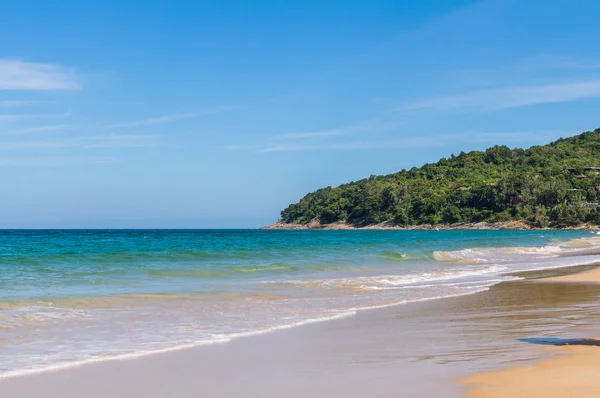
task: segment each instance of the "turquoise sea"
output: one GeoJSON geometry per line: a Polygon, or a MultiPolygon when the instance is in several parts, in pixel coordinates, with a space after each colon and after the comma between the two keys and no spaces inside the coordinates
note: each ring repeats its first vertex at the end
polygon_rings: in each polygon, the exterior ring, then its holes
{"type": "Polygon", "coordinates": [[[476,293],[504,280],[514,279],[510,272],[585,264],[600,261],[600,237],[588,231],[270,231],[248,230],[0,230],[0,353],[0,378],[90,362],[131,357],[207,344],[225,343],[235,338],[352,315],[359,310],[476,293]]]}

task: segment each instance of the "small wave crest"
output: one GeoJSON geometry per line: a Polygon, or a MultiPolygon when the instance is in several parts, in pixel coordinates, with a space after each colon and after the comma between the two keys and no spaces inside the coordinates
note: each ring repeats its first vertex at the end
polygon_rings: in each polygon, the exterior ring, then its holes
{"type": "Polygon", "coordinates": [[[538,258],[551,257],[573,252],[573,249],[569,248],[567,243],[564,245],[549,245],[538,247],[512,247],[490,248],[471,248],[452,251],[436,251],[432,254],[434,259],[441,262],[449,262],[466,264],[499,263],[506,263],[522,261],[533,258],[538,258]]]}
{"type": "Polygon", "coordinates": [[[380,254],[381,258],[382,257],[398,261],[405,261],[409,258],[408,254],[404,252],[385,251],[380,254]]]}
{"type": "Polygon", "coordinates": [[[346,290],[383,290],[390,287],[411,287],[416,285],[427,286],[438,286],[447,285],[448,281],[467,283],[472,279],[476,279],[492,275],[498,275],[508,270],[507,266],[499,265],[492,265],[481,268],[463,267],[438,269],[427,272],[412,272],[395,275],[391,274],[385,275],[342,278],[298,280],[274,281],[268,282],[296,286],[306,288],[324,288],[346,290]]]}
{"type": "Polygon", "coordinates": [[[379,252],[379,256],[388,260],[391,260],[395,262],[404,262],[420,260],[431,260],[431,253],[416,253],[405,251],[384,251],[380,253],[379,252]]]}

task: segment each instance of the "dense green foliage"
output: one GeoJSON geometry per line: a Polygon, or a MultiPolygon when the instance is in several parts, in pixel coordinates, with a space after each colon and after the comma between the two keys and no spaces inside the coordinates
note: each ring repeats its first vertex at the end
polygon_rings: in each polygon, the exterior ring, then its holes
{"type": "Polygon", "coordinates": [[[483,151],[475,151],[444,158],[435,163],[385,176],[374,176],[334,188],[328,187],[309,194],[281,212],[282,222],[305,224],[315,219],[325,224],[343,220],[359,227],[384,222],[398,225],[432,224],[468,222],[521,220],[538,227],[575,225],[585,222],[600,224],[599,194],[596,190],[600,185],[600,171],[585,169],[600,166],[600,129],[569,138],[561,139],[547,145],[524,149],[495,146],[483,151]]]}

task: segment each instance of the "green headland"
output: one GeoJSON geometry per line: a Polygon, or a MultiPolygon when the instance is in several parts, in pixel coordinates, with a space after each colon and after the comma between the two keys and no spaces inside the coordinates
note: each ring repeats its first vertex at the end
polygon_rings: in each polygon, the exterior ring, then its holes
{"type": "Polygon", "coordinates": [[[280,221],[266,229],[291,229],[406,228],[595,228],[600,222],[600,128],[568,138],[562,138],[549,144],[522,149],[498,145],[482,151],[462,152],[429,164],[388,175],[373,175],[367,178],[335,187],[326,187],[306,195],[298,202],[290,205],[282,211],[280,221]]]}

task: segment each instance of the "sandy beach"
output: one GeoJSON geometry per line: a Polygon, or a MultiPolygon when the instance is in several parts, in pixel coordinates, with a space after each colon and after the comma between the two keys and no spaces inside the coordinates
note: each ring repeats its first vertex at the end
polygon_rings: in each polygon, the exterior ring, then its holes
{"type": "Polygon", "coordinates": [[[465,382],[479,386],[474,388],[469,396],[475,398],[532,397],[541,397],[556,398],[569,396],[581,398],[596,397],[600,396],[600,382],[598,375],[600,368],[600,350],[596,347],[559,347],[555,348],[556,352],[565,356],[559,358],[543,360],[530,366],[513,367],[492,373],[475,376],[465,379],[465,382]]]}
{"type": "MultiPolygon", "coordinates": [[[[534,397],[546,397],[550,398],[570,396],[583,398],[600,396],[600,380],[597,376],[600,369],[600,340],[595,339],[598,335],[597,329],[585,337],[593,340],[581,342],[556,340],[556,344],[566,344],[562,346],[552,346],[551,350],[561,357],[538,361],[532,365],[511,367],[494,372],[478,375],[464,379],[464,382],[474,386],[471,390],[469,396],[475,398],[534,397]],[[580,343],[589,344],[579,346],[580,343]]],[[[540,279],[540,283],[566,284],[575,285],[580,284],[600,284],[600,268],[592,270],[554,277],[540,279]]]]}
{"type": "Polygon", "coordinates": [[[600,283],[600,268],[592,269],[592,270],[554,277],[546,278],[539,280],[545,282],[556,282],[563,283],[567,282],[578,283],[600,283]]]}
{"type": "Polygon", "coordinates": [[[475,397],[534,396],[526,386],[548,386],[539,380],[560,374],[555,380],[570,389],[573,382],[582,387],[582,394],[595,391],[594,378],[584,376],[595,371],[596,347],[550,347],[524,343],[518,339],[541,337],[590,337],[589,330],[600,321],[597,285],[572,283],[573,276],[552,279],[553,283],[540,283],[539,277],[558,276],[595,268],[587,266],[568,269],[528,273],[525,280],[506,282],[492,287],[489,291],[451,299],[438,300],[360,312],[356,316],[257,336],[237,339],[227,344],[218,344],[125,360],[109,361],[0,380],[0,397],[94,398],[107,397],[279,397],[283,396],[348,397],[462,397],[470,394],[475,397]],[[514,366],[537,362],[533,367],[514,366]],[[467,378],[482,371],[487,374],[467,378]],[[496,373],[487,372],[509,367],[496,373]],[[457,383],[460,378],[468,383],[457,383]]]}

